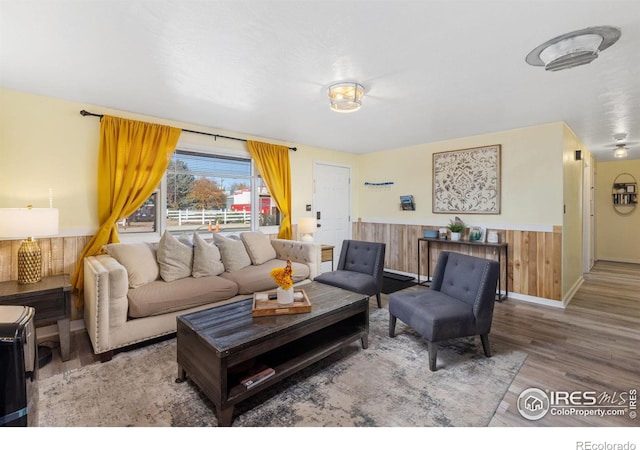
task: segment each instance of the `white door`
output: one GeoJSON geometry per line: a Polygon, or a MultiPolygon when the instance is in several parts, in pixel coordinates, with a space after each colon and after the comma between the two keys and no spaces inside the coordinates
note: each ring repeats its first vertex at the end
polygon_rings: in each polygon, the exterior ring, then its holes
{"type": "MultiPolygon", "coordinates": [[[[351,238],[351,223],[350,219],[351,207],[351,187],[350,183],[351,173],[351,167],[315,162],[314,167],[314,212],[319,226],[314,237],[314,241],[323,244],[334,245],[334,269],[337,265],[343,240],[351,238]]],[[[331,270],[331,263],[323,263],[322,272],[331,270]]]]}
{"type": "Polygon", "coordinates": [[[584,159],[583,180],[583,269],[583,273],[589,273],[594,264],[595,245],[594,206],[594,174],[593,161],[591,157],[584,159]]]}

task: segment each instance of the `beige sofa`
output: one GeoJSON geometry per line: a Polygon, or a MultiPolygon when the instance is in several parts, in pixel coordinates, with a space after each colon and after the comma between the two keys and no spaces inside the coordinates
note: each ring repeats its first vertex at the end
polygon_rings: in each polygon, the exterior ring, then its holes
{"type": "Polygon", "coordinates": [[[275,289],[276,285],[269,273],[273,267],[284,267],[288,258],[292,261],[295,285],[307,283],[320,273],[320,244],[298,241],[271,239],[259,232],[240,233],[239,239],[230,239],[214,233],[214,243],[210,243],[194,234],[193,238],[177,239],[166,232],[158,244],[138,243],[109,244],[103,248],[108,253],[84,258],[84,320],[94,351],[103,362],[111,359],[115,349],[176,332],[176,316],[252,297],[253,292],[275,289]]]}

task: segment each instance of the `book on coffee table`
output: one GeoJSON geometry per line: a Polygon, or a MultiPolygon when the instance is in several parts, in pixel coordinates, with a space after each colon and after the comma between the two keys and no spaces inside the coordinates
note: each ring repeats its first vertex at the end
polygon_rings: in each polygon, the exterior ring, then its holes
{"type": "Polygon", "coordinates": [[[272,368],[267,368],[251,376],[244,379],[240,382],[246,389],[250,389],[259,385],[274,375],[275,375],[275,370],[272,368]]]}

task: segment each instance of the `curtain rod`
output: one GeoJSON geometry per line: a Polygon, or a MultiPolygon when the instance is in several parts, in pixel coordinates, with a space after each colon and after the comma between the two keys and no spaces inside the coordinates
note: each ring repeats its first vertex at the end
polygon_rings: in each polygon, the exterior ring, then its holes
{"type": "MultiPolygon", "coordinates": [[[[221,135],[198,131],[186,129],[182,129],[182,131],[187,132],[204,135],[210,136],[214,137],[214,141],[218,138],[222,138],[226,139],[239,141],[244,142],[248,141],[245,139],[221,135]]],[[[90,116],[102,118],[104,116],[101,114],[97,114],[89,112],[85,110],[81,110],[80,113],[83,116],[90,116]]],[[[289,150],[293,151],[297,151],[297,147],[289,147],[289,150]]]]}

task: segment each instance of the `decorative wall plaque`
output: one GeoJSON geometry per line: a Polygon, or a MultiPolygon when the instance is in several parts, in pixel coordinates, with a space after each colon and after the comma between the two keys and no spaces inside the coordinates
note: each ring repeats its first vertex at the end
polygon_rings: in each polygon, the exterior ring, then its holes
{"type": "Polygon", "coordinates": [[[433,155],[433,213],[500,214],[500,209],[501,145],[493,145],[489,146],[435,153],[433,155]]]}

